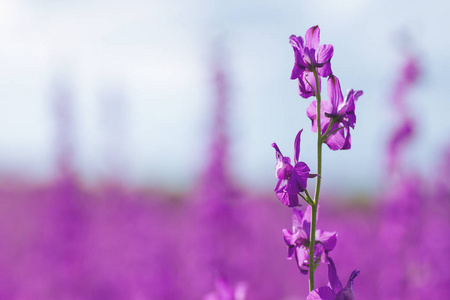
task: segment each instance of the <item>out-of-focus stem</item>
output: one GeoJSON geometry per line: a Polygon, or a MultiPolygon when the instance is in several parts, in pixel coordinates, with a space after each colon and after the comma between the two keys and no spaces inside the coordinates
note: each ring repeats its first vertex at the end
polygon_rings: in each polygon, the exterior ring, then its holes
{"type": "Polygon", "coordinates": [[[317,207],[318,207],[322,170],[322,142],[321,113],[321,100],[319,80],[320,80],[318,73],[316,68],[314,68],[314,73],[316,84],[317,113],[317,175],[316,184],[313,205],[311,205],[311,223],[310,234],[309,257],[309,289],[310,291],[314,290],[314,284],[315,262],[314,256],[315,248],[315,236],[317,217],[317,207]]]}

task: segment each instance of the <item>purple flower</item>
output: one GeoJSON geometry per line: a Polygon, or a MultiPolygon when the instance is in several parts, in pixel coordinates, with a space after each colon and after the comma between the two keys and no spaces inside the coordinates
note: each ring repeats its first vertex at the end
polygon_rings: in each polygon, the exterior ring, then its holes
{"type": "Polygon", "coordinates": [[[319,45],[320,37],[320,28],[316,26],[309,28],[305,35],[305,40],[300,36],[290,35],[290,43],[293,48],[295,56],[295,64],[291,74],[291,79],[299,79],[299,89],[300,95],[304,98],[308,98],[314,94],[317,89],[314,76],[312,72],[317,68],[319,75],[323,77],[327,77],[332,73],[330,61],[333,55],[334,49],[332,45],[319,45]]]}
{"type": "MultiPolygon", "coordinates": [[[[353,89],[349,90],[344,100],[339,81],[337,77],[333,75],[330,75],[327,82],[327,90],[329,101],[321,101],[321,129],[323,136],[327,131],[331,121],[332,122],[332,126],[327,134],[325,143],[328,145],[331,150],[343,150],[351,148],[351,144],[350,127],[354,128],[356,123],[355,104],[359,97],[363,95],[363,91],[354,91],[353,89]]],[[[312,131],[317,133],[317,102],[313,101],[307,109],[307,116],[312,120],[312,131]]]]}
{"type": "Polygon", "coordinates": [[[247,285],[241,282],[236,285],[236,287],[230,287],[229,283],[224,279],[222,278],[216,281],[216,290],[208,294],[204,297],[204,300],[245,300],[247,291],[247,285]]]}
{"type": "MultiPolygon", "coordinates": [[[[298,266],[301,272],[305,275],[308,271],[309,263],[309,254],[311,219],[311,208],[309,205],[304,213],[300,208],[293,208],[293,230],[292,234],[288,229],[283,229],[284,240],[288,246],[288,259],[295,257],[298,266]]],[[[320,230],[316,230],[315,253],[314,253],[316,264],[320,261],[325,262],[325,257],[324,255],[335,248],[337,241],[337,232],[327,232],[320,230]]]]}
{"type": "Polygon", "coordinates": [[[308,177],[310,170],[306,163],[298,161],[300,152],[300,137],[303,129],[298,132],[298,133],[295,139],[294,146],[295,153],[294,158],[295,167],[291,165],[291,161],[289,157],[284,157],[275,142],[271,145],[276,149],[276,170],[275,174],[278,179],[275,189],[276,194],[280,201],[289,207],[299,206],[298,194],[306,189],[308,177]]]}
{"type": "Polygon", "coordinates": [[[341,283],[337,275],[336,269],[333,261],[329,256],[327,258],[329,262],[328,269],[329,285],[315,289],[308,294],[306,300],[354,300],[353,289],[352,291],[353,282],[354,278],[360,273],[355,269],[351,274],[348,281],[346,286],[343,289],[341,283]]]}

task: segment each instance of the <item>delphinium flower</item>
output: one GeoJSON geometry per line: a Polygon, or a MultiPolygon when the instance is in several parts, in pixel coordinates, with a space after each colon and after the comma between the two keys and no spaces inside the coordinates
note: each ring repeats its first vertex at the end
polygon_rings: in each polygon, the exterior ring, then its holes
{"type": "Polygon", "coordinates": [[[333,261],[330,257],[326,257],[329,263],[328,268],[328,273],[329,285],[318,288],[310,292],[306,299],[307,300],[354,300],[353,290],[352,288],[354,279],[359,273],[359,271],[355,270],[352,272],[348,280],[347,285],[343,288],[341,283],[337,275],[336,268],[333,261]]]}
{"type": "Polygon", "coordinates": [[[292,166],[290,157],[284,157],[281,152],[276,143],[271,144],[276,149],[276,170],[275,174],[278,179],[275,190],[277,196],[281,202],[289,207],[299,206],[298,194],[306,189],[307,181],[310,170],[306,163],[299,161],[300,147],[300,137],[303,130],[300,130],[295,138],[294,147],[295,154],[294,155],[294,166],[292,166]]]}
{"type": "MultiPolygon", "coordinates": [[[[309,205],[304,213],[299,207],[293,208],[293,228],[292,232],[286,229],[283,229],[284,240],[288,246],[288,259],[295,257],[299,269],[303,274],[307,274],[309,266],[309,251],[310,241],[311,219],[311,209],[309,205]]],[[[325,254],[334,249],[337,242],[337,236],[336,232],[327,232],[320,230],[316,230],[315,251],[314,256],[316,265],[320,262],[325,262],[325,254]]]]}
{"type": "MultiPolygon", "coordinates": [[[[314,291],[315,281],[314,273],[320,261],[324,261],[324,257],[336,247],[336,233],[316,230],[322,174],[322,146],[325,142],[331,150],[350,149],[351,143],[350,128],[354,128],[356,123],[355,104],[358,99],[363,93],[362,91],[349,90],[344,100],[338,78],[332,74],[330,61],[334,52],[333,45],[319,45],[320,37],[320,30],[317,25],[307,30],[304,41],[301,36],[290,36],[290,43],[294,49],[295,59],[295,64],[291,74],[291,79],[298,79],[300,96],[304,98],[315,96],[316,100],[311,103],[307,110],[307,116],[312,120],[312,131],[317,133],[317,169],[315,191],[312,198],[306,187],[308,178],[310,170],[306,163],[298,162],[301,130],[297,135],[295,143],[295,168],[291,165],[290,158],[283,156],[275,143],[271,145],[277,150],[276,175],[278,179],[275,191],[279,199],[289,207],[293,207],[293,232],[283,230],[284,239],[288,247],[288,258],[295,257],[298,267],[302,273],[308,273],[309,291],[314,291]],[[321,77],[328,77],[327,85],[328,101],[321,101],[321,77]],[[304,213],[299,208],[299,195],[304,199],[308,206],[304,213]],[[286,184],[280,187],[285,180],[286,184]]],[[[343,294],[336,287],[334,296],[343,294]]]]}
{"type": "MultiPolygon", "coordinates": [[[[291,74],[291,79],[298,79],[299,83],[299,93],[304,98],[308,98],[316,95],[317,90],[315,77],[313,73],[316,68],[320,76],[325,77],[329,76],[332,73],[330,61],[333,55],[334,49],[332,45],[319,45],[320,41],[320,29],[317,25],[307,30],[304,40],[301,36],[290,35],[290,43],[293,48],[295,56],[295,64],[291,74]]],[[[319,91],[320,89],[320,80],[319,82],[319,91]]]]}
{"type": "MultiPolygon", "coordinates": [[[[359,97],[363,95],[363,91],[355,91],[352,89],[348,91],[344,100],[339,80],[335,75],[330,75],[327,82],[327,90],[329,101],[321,101],[321,120],[320,122],[321,132],[324,138],[325,142],[331,150],[345,150],[351,148],[351,142],[350,127],[354,129],[356,123],[355,104],[359,97]]],[[[317,101],[313,101],[307,109],[307,116],[312,120],[312,131],[317,133],[317,101]]]]}
{"type": "Polygon", "coordinates": [[[245,300],[247,292],[247,284],[240,282],[234,287],[230,286],[230,284],[223,278],[221,278],[216,281],[216,290],[206,295],[203,300],[245,300]]]}

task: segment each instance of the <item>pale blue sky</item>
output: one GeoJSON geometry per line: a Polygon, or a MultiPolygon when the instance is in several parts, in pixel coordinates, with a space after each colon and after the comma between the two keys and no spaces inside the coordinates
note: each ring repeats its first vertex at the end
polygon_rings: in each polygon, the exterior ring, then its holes
{"type": "Polygon", "coordinates": [[[293,62],[293,54],[287,38],[292,34],[303,35],[309,27],[318,24],[321,29],[321,43],[334,44],[333,71],[340,78],[342,89],[362,89],[365,93],[357,105],[357,127],[352,134],[353,148],[349,151],[336,152],[326,151],[324,163],[325,189],[337,188],[341,191],[373,191],[380,188],[386,135],[394,121],[387,105],[394,78],[402,61],[400,36],[407,31],[414,52],[419,54],[425,74],[410,99],[413,111],[419,120],[419,134],[408,157],[411,166],[425,174],[432,172],[442,146],[449,143],[446,113],[450,108],[448,96],[450,88],[446,81],[449,64],[450,39],[448,35],[450,5],[443,1],[355,1],[324,0],[318,1],[208,1],[204,0],[164,1],[26,1],[0,0],[0,108],[3,113],[0,119],[0,171],[22,170],[27,176],[46,178],[52,174],[53,137],[54,133],[51,102],[52,86],[58,77],[63,76],[73,90],[77,145],[76,158],[80,173],[87,178],[96,178],[101,174],[105,163],[104,130],[101,126],[101,95],[107,89],[116,90],[123,94],[126,110],[118,113],[123,123],[119,153],[124,156],[124,176],[133,182],[177,191],[187,189],[201,169],[208,140],[213,95],[211,65],[212,53],[218,40],[224,46],[231,85],[231,169],[237,181],[253,189],[270,191],[274,183],[274,152],[270,145],[275,140],[286,154],[292,155],[294,134],[301,128],[305,129],[302,139],[302,159],[311,165],[315,166],[314,139],[305,111],[309,101],[298,97],[296,83],[289,78],[293,62]]]}

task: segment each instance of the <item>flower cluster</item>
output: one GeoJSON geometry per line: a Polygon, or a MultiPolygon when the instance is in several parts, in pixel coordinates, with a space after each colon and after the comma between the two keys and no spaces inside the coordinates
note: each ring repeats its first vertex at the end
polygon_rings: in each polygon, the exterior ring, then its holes
{"type": "MultiPolygon", "coordinates": [[[[320,39],[320,30],[318,26],[314,26],[307,31],[304,39],[300,36],[291,35],[290,39],[290,43],[293,47],[295,56],[295,64],[291,74],[291,79],[298,79],[299,85],[299,92],[302,97],[307,98],[311,96],[316,95],[317,89],[314,73],[316,68],[318,73],[321,77],[326,77],[332,74],[330,61],[334,53],[334,49],[332,45],[319,45],[320,39]]],[[[319,91],[320,89],[320,82],[319,84],[319,91]]]]}
{"type": "MultiPolygon", "coordinates": [[[[295,59],[295,63],[291,75],[292,80],[298,79],[299,93],[303,98],[308,98],[317,95],[317,89],[321,90],[321,77],[328,77],[327,86],[327,90],[329,101],[321,101],[321,121],[320,127],[326,143],[331,150],[345,150],[351,148],[351,138],[349,129],[350,127],[354,129],[356,121],[355,110],[355,104],[358,99],[364,92],[360,91],[349,90],[344,100],[343,96],[338,78],[332,73],[330,61],[334,53],[334,49],[332,45],[319,45],[320,39],[320,30],[318,26],[314,26],[307,31],[305,37],[305,42],[301,36],[290,36],[290,43],[294,49],[295,59]],[[317,72],[317,77],[313,72],[317,72]]],[[[312,131],[317,132],[317,102],[313,101],[307,109],[307,116],[312,120],[312,131]]]]}

